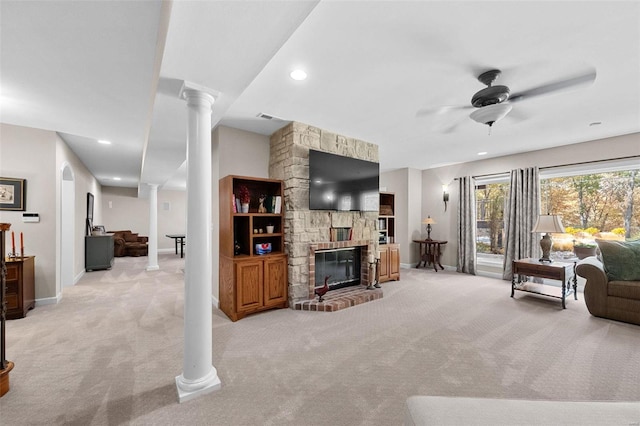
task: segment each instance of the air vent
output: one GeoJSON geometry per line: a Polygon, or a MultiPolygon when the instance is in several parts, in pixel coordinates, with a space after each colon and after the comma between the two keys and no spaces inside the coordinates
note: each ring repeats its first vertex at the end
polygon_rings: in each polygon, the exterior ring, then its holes
{"type": "Polygon", "coordinates": [[[269,120],[278,120],[283,121],[283,119],[268,114],[262,113],[258,113],[256,117],[261,118],[269,120]]]}

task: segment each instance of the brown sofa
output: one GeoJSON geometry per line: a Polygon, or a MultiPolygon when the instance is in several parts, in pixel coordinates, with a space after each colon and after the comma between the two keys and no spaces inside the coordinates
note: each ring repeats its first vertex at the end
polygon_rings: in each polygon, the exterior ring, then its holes
{"type": "Polygon", "coordinates": [[[129,230],[123,230],[121,231],[109,231],[115,235],[113,235],[114,241],[114,257],[133,256],[135,257],[140,256],[148,256],[148,236],[141,236],[129,230]]]}
{"type": "Polygon", "coordinates": [[[590,313],[595,316],[640,325],[640,281],[628,280],[610,280],[602,262],[595,255],[579,261],[576,267],[576,273],[587,280],[584,289],[584,295],[585,303],[590,313]]]}

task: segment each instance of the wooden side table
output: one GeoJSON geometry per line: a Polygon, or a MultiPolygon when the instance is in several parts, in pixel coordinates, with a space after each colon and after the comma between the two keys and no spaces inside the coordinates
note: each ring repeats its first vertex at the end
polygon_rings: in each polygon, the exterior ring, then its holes
{"type": "Polygon", "coordinates": [[[434,240],[430,239],[424,240],[412,240],[419,245],[419,255],[420,255],[418,264],[416,266],[418,269],[423,263],[423,267],[432,264],[436,272],[438,271],[437,266],[440,266],[440,269],[444,269],[440,262],[440,258],[442,253],[441,246],[447,244],[447,241],[434,240]]]}
{"type": "Polygon", "coordinates": [[[514,260],[512,264],[512,282],[511,297],[513,297],[516,290],[558,298],[562,299],[562,307],[566,310],[566,297],[572,293],[577,301],[577,277],[575,273],[576,262],[571,263],[557,262],[547,263],[531,258],[524,258],[526,259],[514,260]],[[522,282],[522,276],[530,276],[562,281],[561,288],[540,283],[522,282]],[[573,280],[573,286],[570,285],[573,280]]]}

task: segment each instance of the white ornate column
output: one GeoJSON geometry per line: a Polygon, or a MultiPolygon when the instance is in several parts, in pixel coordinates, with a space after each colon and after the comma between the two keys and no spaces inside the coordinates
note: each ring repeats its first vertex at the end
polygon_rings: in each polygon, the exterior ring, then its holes
{"type": "Polygon", "coordinates": [[[157,200],[157,196],[158,184],[149,184],[149,228],[148,251],[148,264],[146,268],[147,271],[159,270],[158,259],[158,253],[157,220],[158,211],[157,200]]]}
{"type": "Polygon", "coordinates": [[[211,303],[212,281],[212,265],[211,220],[212,216],[211,177],[211,116],[214,96],[206,89],[185,82],[180,96],[187,100],[188,116],[187,143],[187,211],[186,240],[188,244],[188,252],[185,256],[184,354],[183,359],[183,373],[175,378],[180,402],[184,402],[201,395],[215,391],[221,387],[221,382],[212,363],[212,308],[211,303]]]}

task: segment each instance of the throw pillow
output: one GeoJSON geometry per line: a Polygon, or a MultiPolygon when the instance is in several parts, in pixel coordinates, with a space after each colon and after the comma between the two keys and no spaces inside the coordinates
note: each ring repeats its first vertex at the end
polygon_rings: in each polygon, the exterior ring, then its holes
{"type": "Polygon", "coordinates": [[[137,242],[138,234],[136,233],[125,233],[124,236],[125,241],[128,242],[137,242]]]}
{"type": "Polygon", "coordinates": [[[626,242],[596,239],[599,248],[602,256],[604,269],[610,281],[640,281],[640,241],[630,241],[626,242]]]}

